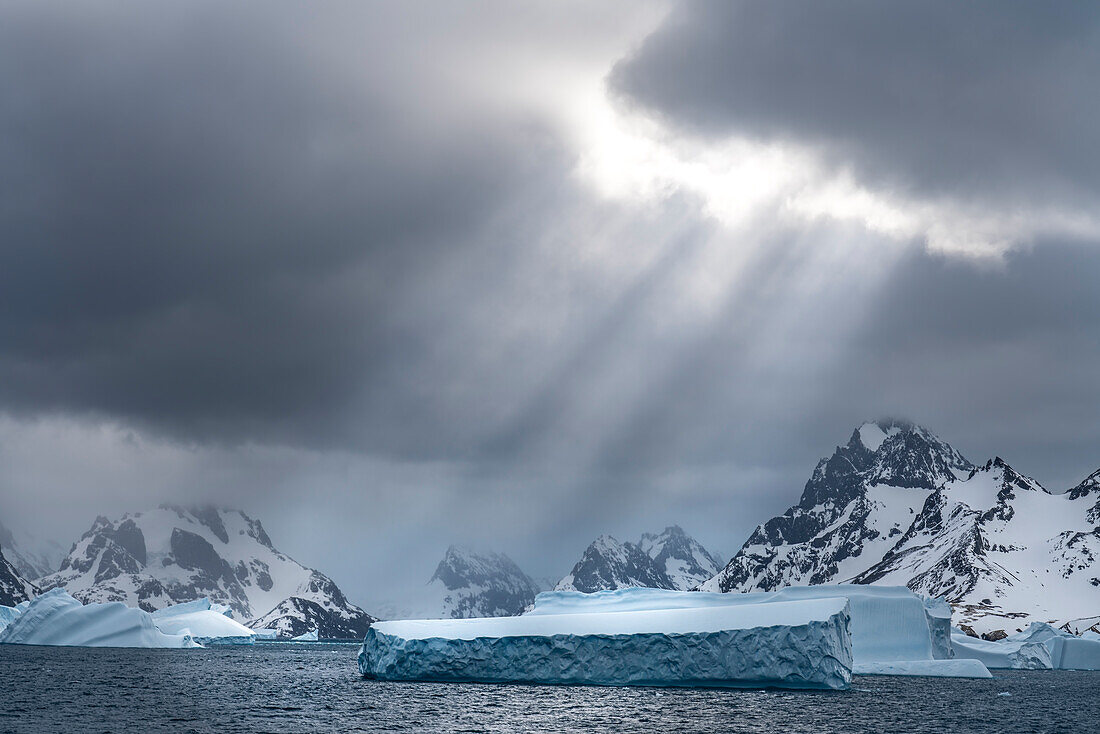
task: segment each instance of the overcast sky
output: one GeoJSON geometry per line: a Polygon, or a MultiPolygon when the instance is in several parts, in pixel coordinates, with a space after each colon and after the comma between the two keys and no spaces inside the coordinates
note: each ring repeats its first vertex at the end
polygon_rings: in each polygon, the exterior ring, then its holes
{"type": "Polygon", "coordinates": [[[998,455],[1052,489],[1067,489],[1100,465],[1100,6],[1093,3],[937,2],[706,2],[241,3],[51,2],[13,0],[0,5],[0,511],[3,521],[70,545],[99,513],[115,516],[168,501],[236,506],[261,519],[278,547],[329,574],[365,607],[427,581],[450,542],[505,551],[533,576],[562,576],[598,533],[629,539],[676,522],[725,558],[734,553],[754,526],[796,501],[814,464],[865,419],[894,415],[923,423],[976,462],[998,455]]]}

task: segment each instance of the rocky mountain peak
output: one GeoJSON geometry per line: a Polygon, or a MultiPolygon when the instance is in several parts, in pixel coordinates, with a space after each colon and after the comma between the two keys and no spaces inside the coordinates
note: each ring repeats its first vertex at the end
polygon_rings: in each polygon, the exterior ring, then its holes
{"type": "Polygon", "coordinates": [[[601,535],[588,546],[570,574],[557,583],[556,589],[589,592],[637,586],[656,588],[688,590],[709,579],[722,564],[699,543],[677,526],[669,526],[660,534],[644,534],[638,543],[621,542],[609,535],[601,535]]]}

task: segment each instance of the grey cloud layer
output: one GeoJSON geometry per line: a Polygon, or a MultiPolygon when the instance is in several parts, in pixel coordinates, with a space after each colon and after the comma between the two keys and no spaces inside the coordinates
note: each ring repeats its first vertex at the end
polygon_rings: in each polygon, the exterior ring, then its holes
{"type": "Polygon", "coordinates": [[[490,119],[465,120],[437,99],[444,97],[445,80],[422,74],[411,87],[391,75],[419,53],[385,37],[385,14],[351,16],[361,25],[363,50],[343,49],[350,70],[334,66],[317,45],[335,27],[289,7],[275,20],[201,4],[169,13],[125,4],[100,17],[62,7],[19,7],[0,30],[0,158],[3,162],[0,267],[0,386],[3,404],[17,410],[89,411],[119,416],[191,439],[340,443],[348,440],[345,410],[415,413],[415,406],[394,405],[371,385],[402,380],[407,364],[433,349],[433,338],[405,328],[411,322],[446,319],[448,293],[425,294],[416,278],[453,262],[456,250],[487,267],[469,274],[469,288],[494,277],[494,245],[477,242],[484,221],[507,208],[520,181],[535,183],[563,164],[554,149],[540,149],[538,129],[517,129],[490,119]]]}
{"type": "MultiPolygon", "coordinates": [[[[0,409],[8,436],[36,416],[85,426],[107,421],[141,438],[93,444],[75,429],[62,441],[40,426],[1,450],[0,492],[36,492],[24,505],[79,498],[79,529],[104,505],[131,510],[164,500],[215,499],[254,511],[279,530],[288,551],[346,580],[360,600],[396,578],[425,580],[449,541],[501,547],[535,573],[563,572],[588,540],[604,531],[631,537],[676,521],[729,554],[758,521],[790,504],[816,461],[862,420],[889,412],[925,422],[976,461],[996,452],[1055,488],[1065,486],[1099,466],[1099,260],[1094,242],[1042,241],[991,271],[935,257],[843,223],[792,221],[770,210],[735,232],[725,231],[688,195],[638,203],[605,201],[577,179],[574,144],[544,108],[522,107],[500,89],[540,93],[539,76],[474,59],[487,43],[546,49],[550,66],[596,45],[618,25],[503,17],[500,5],[451,10],[351,5],[309,10],[286,3],[266,16],[227,4],[70,6],[26,3],[0,13],[0,409]],[[80,456],[84,442],[104,456],[80,456]]],[[[1033,18],[1028,33],[1006,17],[989,27],[976,11],[952,24],[902,5],[889,17],[872,6],[799,6],[773,4],[676,6],[668,22],[611,76],[613,89],[705,134],[745,133],[817,144],[873,177],[941,195],[988,197],[1054,183],[1043,196],[1092,197],[1099,163],[1088,124],[1093,98],[1072,96],[1092,58],[1092,19],[1033,18]],[[1041,107],[1023,117],[1006,111],[1023,98],[1041,107]]]]}
{"type": "Polygon", "coordinates": [[[614,71],[613,82],[620,93],[670,119],[704,134],[740,134],[767,140],[793,141],[818,148],[836,165],[853,167],[861,177],[875,184],[938,197],[962,197],[984,202],[1006,198],[1022,203],[1093,203],[1100,190],[1100,147],[1097,140],[1100,100],[1092,92],[1100,66],[1100,8],[1091,3],[949,2],[848,0],[826,3],[715,0],[679,3],[667,23],[614,71]]]}

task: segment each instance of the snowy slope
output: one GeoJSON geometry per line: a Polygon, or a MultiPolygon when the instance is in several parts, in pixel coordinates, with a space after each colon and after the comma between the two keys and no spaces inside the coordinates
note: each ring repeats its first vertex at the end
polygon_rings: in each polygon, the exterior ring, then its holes
{"type": "Polygon", "coordinates": [[[1053,494],[997,457],[962,480],[952,481],[931,495],[907,532],[883,559],[856,579],[861,583],[905,584],[919,593],[947,598],[955,606],[955,621],[983,634],[1000,628],[1010,634],[1034,621],[1064,623],[1100,613],[1100,569],[1094,561],[1100,554],[1100,493],[1095,474],[1065,494],[1053,494]]]}
{"type": "Polygon", "coordinates": [[[350,604],[332,580],[317,571],[305,567],[275,549],[260,522],[238,511],[209,508],[187,509],[165,505],[155,510],[128,514],[115,522],[100,516],[63,561],[59,571],[40,580],[44,590],[61,586],[84,603],[118,601],[150,611],[203,597],[229,606],[240,621],[260,618],[291,597],[316,603],[336,624],[348,627],[352,637],[364,634],[370,619],[361,609],[350,604]]]}
{"type": "Polygon", "coordinates": [[[651,558],[657,568],[663,570],[674,590],[690,590],[714,576],[724,564],[693,538],[685,533],[678,525],[668,526],[661,534],[643,534],[637,546],[651,558]]]}
{"type": "Polygon", "coordinates": [[[13,607],[21,602],[26,601],[38,595],[39,591],[35,585],[21,576],[18,570],[6,560],[3,547],[0,547],[0,606],[13,607]]]}
{"type": "Polygon", "coordinates": [[[570,573],[557,583],[555,590],[589,592],[626,588],[631,586],[676,590],[689,590],[713,576],[721,566],[720,562],[699,543],[677,526],[670,526],[659,534],[644,534],[638,543],[621,542],[608,535],[601,536],[591,543],[570,573]]]}
{"type": "Polygon", "coordinates": [[[848,582],[876,563],[897,543],[934,489],[969,473],[973,466],[953,448],[925,428],[902,421],[881,421],[864,424],[855,430],[845,446],[838,447],[830,458],[821,460],[805,486],[799,504],[759,526],[725,568],[700,588],[712,591],[770,591],[784,586],[848,582]]]}
{"type": "Polygon", "coordinates": [[[380,608],[382,616],[389,619],[408,618],[450,618],[495,617],[518,615],[533,603],[535,595],[541,590],[539,583],[529,577],[505,554],[493,552],[479,553],[467,548],[452,545],[447,550],[428,583],[399,602],[384,605],[380,608]]]}

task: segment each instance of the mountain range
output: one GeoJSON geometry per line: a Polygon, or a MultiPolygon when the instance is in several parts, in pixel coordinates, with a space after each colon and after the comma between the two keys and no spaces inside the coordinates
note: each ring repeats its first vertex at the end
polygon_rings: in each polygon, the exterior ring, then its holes
{"type": "Polygon", "coordinates": [[[212,508],[186,508],[164,505],[154,510],[127,514],[115,521],[100,516],[66,556],[58,570],[36,581],[43,591],[61,586],[83,603],[117,601],[149,611],[204,597],[229,606],[236,618],[255,628],[271,627],[288,636],[316,629],[322,637],[362,638],[373,618],[349,602],[330,577],[300,564],[275,548],[262,525],[242,512],[212,508]]]}
{"type": "Polygon", "coordinates": [[[902,421],[878,421],[857,427],[847,442],[817,464],[796,506],[758,526],[723,570],[698,588],[726,592],[768,591],[789,585],[849,583],[904,585],[921,594],[944,597],[954,606],[954,623],[981,634],[1022,629],[1031,621],[1052,622],[1074,631],[1094,626],[1100,613],[1100,573],[1093,561],[1100,552],[1100,470],[1072,489],[1055,494],[996,457],[977,467],[928,429],[902,421]]]}
{"type": "Polygon", "coordinates": [[[477,552],[471,549],[452,545],[448,548],[427,584],[396,603],[392,602],[379,606],[379,613],[385,618],[457,618],[507,616],[517,615],[533,604],[535,595],[542,590],[541,585],[526,574],[505,554],[493,552],[477,552]]]}
{"type": "Polygon", "coordinates": [[[678,526],[670,526],[658,534],[644,534],[638,543],[621,542],[609,535],[602,535],[589,545],[570,573],[557,583],[555,590],[573,590],[587,593],[602,590],[610,590],[632,586],[640,586],[676,590],[690,590],[714,576],[723,565],[719,560],[678,526]]]}
{"type": "MultiPolygon", "coordinates": [[[[789,585],[848,583],[902,585],[924,595],[945,597],[954,607],[954,623],[975,634],[1013,633],[1033,621],[1050,622],[1073,632],[1100,628],[1100,469],[1064,492],[1052,492],[997,457],[977,466],[928,429],[905,421],[883,420],[863,424],[814,468],[797,504],[758,526],[726,565],[676,525],[627,543],[604,534],[591,543],[554,589],[588,592],[632,586],[728,592],[770,591],[789,585]]],[[[58,565],[49,560],[49,552],[31,551],[0,526],[0,571],[0,604],[12,605],[42,590],[63,586],[80,601],[120,601],[149,610],[205,596],[229,606],[249,626],[275,628],[284,637],[318,629],[321,637],[362,637],[373,618],[349,602],[332,580],[277,551],[260,523],[241,512],[209,508],[187,509],[166,505],[149,512],[128,514],[113,522],[100,516],[58,565]],[[36,572],[54,565],[59,569],[42,576],[36,572]]],[[[382,617],[454,617],[520,615],[549,584],[529,578],[507,555],[450,546],[425,586],[399,603],[381,607],[382,617]]]]}

